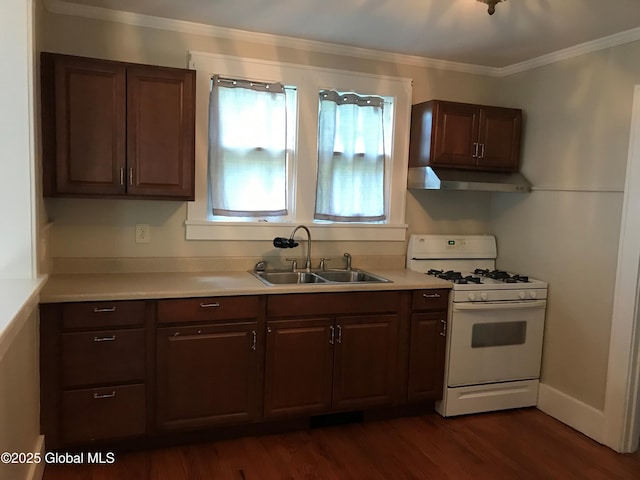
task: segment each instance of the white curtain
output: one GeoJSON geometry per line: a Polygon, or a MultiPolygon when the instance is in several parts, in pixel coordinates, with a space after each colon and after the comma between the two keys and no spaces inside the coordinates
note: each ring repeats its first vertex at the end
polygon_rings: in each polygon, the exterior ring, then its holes
{"type": "Polygon", "coordinates": [[[385,219],[384,176],[385,160],[383,98],[374,96],[363,96],[352,93],[344,94],[333,91],[320,91],[320,99],[318,144],[318,170],[315,219],[348,222],[380,221],[385,219]]]}
{"type": "Polygon", "coordinates": [[[287,126],[285,89],[280,83],[270,84],[220,78],[216,76],[212,79],[209,115],[209,190],[210,206],[214,215],[237,217],[281,216],[287,214],[286,183],[287,126]]]}

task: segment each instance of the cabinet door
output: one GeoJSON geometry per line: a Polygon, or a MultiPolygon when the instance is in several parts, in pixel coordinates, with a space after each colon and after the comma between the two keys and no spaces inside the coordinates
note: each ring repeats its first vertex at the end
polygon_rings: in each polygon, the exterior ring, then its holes
{"type": "Polygon", "coordinates": [[[333,409],[345,409],[390,404],[393,397],[393,380],[396,370],[396,354],[399,317],[395,315],[374,315],[359,317],[340,317],[336,319],[335,364],[333,386],[333,409]]]}
{"type": "Polygon", "coordinates": [[[434,117],[431,162],[432,166],[476,166],[476,150],[478,142],[479,108],[475,105],[439,101],[434,103],[434,117]]]}
{"type": "Polygon", "coordinates": [[[159,428],[169,430],[195,428],[212,425],[249,422],[257,418],[260,404],[262,347],[258,340],[257,323],[218,326],[159,329],[157,333],[157,392],[156,396],[157,410],[157,421],[159,428]]]}
{"type": "Polygon", "coordinates": [[[127,174],[128,194],[133,195],[160,196],[193,199],[194,191],[194,132],[195,112],[194,105],[195,83],[195,72],[168,68],[137,66],[128,66],[127,71],[127,150],[128,170],[127,174]]]}
{"type": "Polygon", "coordinates": [[[46,194],[125,194],[124,176],[126,147],[125,119],[126,115],[126,78],[125,69],[122,65],[90,59],[62,56],[43,56],[43,85],[43,97],[53,95],[53,105],[50,98],[43,98],[43,155],[47,157],[43,171],[46,194]],[[52,62],[55,88],[51,93],[49,86],[51,79],[45,78],[52,62]],[[56,148],[45,148],[52,145],[56,148]],[[51,109],[56,112],[52,116],[51,109]]]}
{"type": "Polygon", "coordinates": [[[281,320],[268,322],[266,340],[265,390],[264,409],[264,417],[273,417],[302,414],[319,413],[329,411],[331,407],[331,388],[333,364],[333,351],[334,333],[333,320],[328,317],[304,320],[281,320]]]}
{"type": "Polygon", "coordinates": [[[479,141],[480,147],[477,162],[479,167],[508,171],[517,171],[520,153],[521,119],[522,115],[521,110],[515,109],[492,107],[482,107],[480,113],[479,141]]]}
{"type": "Polygon", "coordinates": [[[412,314],[411,323],[411,332],[409,366],[408,397],[409,401],[433,400],[442,399],[443,389],[446,329],[446,311],[438,313],[412,314]]]}

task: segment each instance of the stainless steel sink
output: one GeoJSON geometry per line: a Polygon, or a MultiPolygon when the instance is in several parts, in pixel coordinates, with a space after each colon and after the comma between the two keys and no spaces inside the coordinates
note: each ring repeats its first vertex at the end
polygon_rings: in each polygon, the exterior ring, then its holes
{"type": "Polygon", "coordinates": [[[304,284],[325,283],[326,280],[310,272],[289,272],[291,271],[283,272],[252,272],[251,273],[257,277],[267,285],[292,284],[304,284]]]}
{"type": "Polygon", "coordinates": [[[389,283],[389,280],[365,271],[359,270],[351,270],[347,271],[322,271],[317,273],[317,275],[331,282],[363,283],[389,283]]]}
{"type": "Polygon", "coordinates": [[[362,270],[323,270],[310,272],[274,271],[252,271],[248,272],[255,276],[267,285],[300,284],[309,284],[364,283],[390,283],[390,280],[362,270]]]}

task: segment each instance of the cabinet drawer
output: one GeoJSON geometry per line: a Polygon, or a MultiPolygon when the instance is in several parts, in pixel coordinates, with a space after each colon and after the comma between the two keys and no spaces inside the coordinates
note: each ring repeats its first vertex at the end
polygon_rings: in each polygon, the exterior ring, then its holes
{"type": "Polygon", "coordinates": [[[398,312],[400,303],[400,293],[396,291],[385,291],[383,292],[361,292],[339,293],[293,294],[270,296],[268,300],[267,315],[271,317],[278,316],[307,315],[328,315],[362,313],[387,313],[398,312]]]}
{"type": "Polygon", "coordinates": [[[109,384],[139,381],[143,380],[145,376],[145,332],[141,329],[133,330],[112,330],[62,334],[62,379],[64,387],[82,386],[98,384],[109,384]]]}
{"type": "Polygon", "coordinates": [[[62,436],[64,444],[71,444],[96,440],[111,439],[141,435],[145,433],[146,414],[145,405],[145,386],[141,385],[135,385],[108,387],[96,389],[88,389],[64,392],[62,396],[62,436]]]}
{"type": "Polygon", "coordinates": [[[62,329],[97,328],[108,328],[124,326],[136,326],[144,324],[145,301],[108,301],[106,302],[98,302],[66,303],[62,305],[62,329]]]}
{"type": "Polygon", "coordinates": [[[164,324],[169,323],[182,323],[245,319],[252,319],[258,316],[259,310],[259,300],[257,296],[238,296],[234,297],[209,297],[186,299],[158,300],[157,305],[157,315],[158,323],[164,324]]]}
{"type": "Polygon", "coordinates": [[[412,310],[416,311],[435,310],[447,310],[448,304],[449,290],[444,289],[432,290],[418,290],[413,292],[412,306],[412,310]]]}

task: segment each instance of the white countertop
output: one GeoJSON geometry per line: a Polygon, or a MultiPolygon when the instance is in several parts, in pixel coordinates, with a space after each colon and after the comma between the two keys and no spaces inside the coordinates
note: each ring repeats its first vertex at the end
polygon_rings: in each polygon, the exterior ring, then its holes
{"type": "Polygon", "coordinates": [[[170,298],[180,298],[214,296],[249,295],[359,291],[400,290],[451,288],[451,282],[406,269],[376,270],[371,272],[391,280],[391,283],[341,284],[337,283],[323,284],[266,285],[249,273],[240,271],[184,273],[132,273],[51,275],[40,294],[41,303],[170,298]]]}

